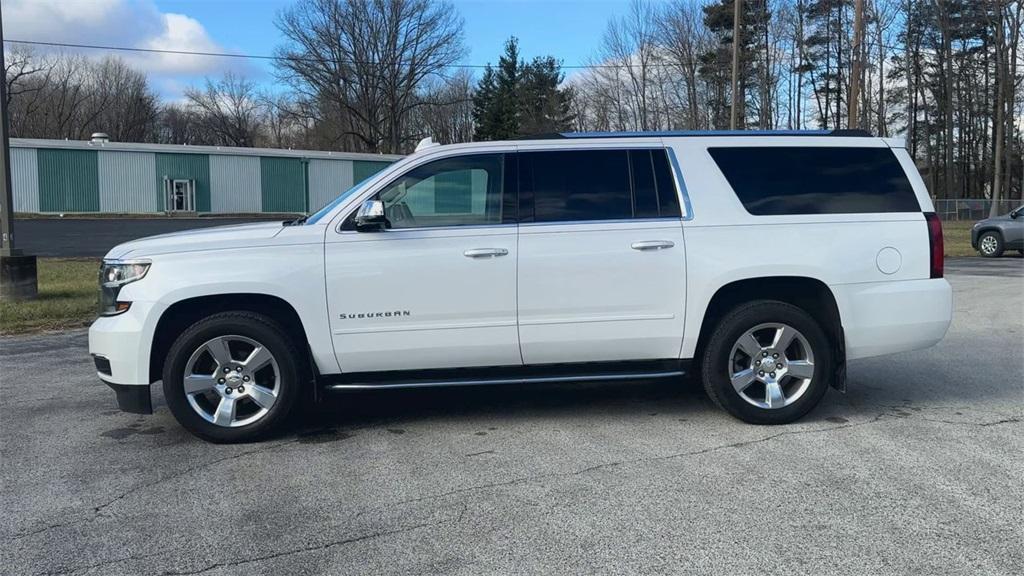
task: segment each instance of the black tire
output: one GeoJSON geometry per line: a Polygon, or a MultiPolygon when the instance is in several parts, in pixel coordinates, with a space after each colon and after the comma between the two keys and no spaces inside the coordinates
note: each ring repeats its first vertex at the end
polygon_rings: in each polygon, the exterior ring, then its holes
{"type": "Polygon", "coordinates": [[[978,240],[978,249],[981,256],[989,258],[997,258],[1003,255],[1004,249],[1003,239],[1000,233],[995,231],[989,231],[982,233],[978,240]],[[994,248],[989,251],[985,248],[986,242],[994,242],[994,248]]]}
{"type": "MultiPolygon", "coordinates": [[[[164,364],[163,379],[163,390],[168,407],[181,425],[197,437],[216,443],[234,443],[255,441],[264,438],[281,427],[289,418],[300,395],[303,382],[301,357],[295,343],[278,323],[265,315],[244,311],[233,311],[215,314],[197,322],[184,331],[171,346],[164,364]],[[228,427],[215,424],[203,418],[190,403],[184,389],[185,368],[194,352],[213,339],[229,335],[247,338],[259,343],[270,352],[277,367],[276,399],[255,422],[235,427],[228,427]]],[[[254,401],[246,400],[246,404],[258,409],[254,401]]],[[[254,384],[258,376],[254,374],[252,377],[254,384]]],[[[219,393],[210,391],[213,396],[219,393]]]]}
{"type": "MultiPolygon", "coordinates": [[[[714,403],[735,417],[752,424],[786,424],[803,417],[819,403],[829,386],[833,376],[833,347],[819,323],[809,314],[799,307],[779,301],[759,300],[740,305],[725,315],[714,329],[701,356],[701,373],[705,391],[714,403]],[[733,361],[732,352],[740,337],[760,325],[771,323],[784,324],[796,329],[804,337],[813,354],[813,374],[808,385],[790,404],[777,408],[762,408],[749,402],[733,387],[729,371],[733,361]]],[[[781,379],[791,386],[797,380],[781,379]]]]}

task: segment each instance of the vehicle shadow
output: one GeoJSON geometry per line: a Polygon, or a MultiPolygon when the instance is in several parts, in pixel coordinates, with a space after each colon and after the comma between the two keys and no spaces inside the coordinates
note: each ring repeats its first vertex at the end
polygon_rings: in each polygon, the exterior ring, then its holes
{"type": "Polygon", "coordinates": [[[649,415],[653,411],[665,416],[684,418],[717,410],[697,382],[687,377],[623,382],[583,382],[430,388],[369,391],[350,391],[326,394],[319,404],[305,403],[295,416],[295,430],[300,436],[340,427],[347,429],[383,426],[399,422],[405,423],[458,420],[468,418],[536,419],[541,418],[559,419],[568,417],[649,415]]]}

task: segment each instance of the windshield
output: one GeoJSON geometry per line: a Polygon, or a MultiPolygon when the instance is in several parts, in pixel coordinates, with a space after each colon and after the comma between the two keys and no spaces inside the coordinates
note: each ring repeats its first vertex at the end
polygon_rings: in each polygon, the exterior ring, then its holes
{"type": "Polygon", "coordinates": [[[316,223],[349,197],[361,189],[373,179],[369,178],[349,188],[335,199],[313,214],[308,217],[305,222],[306,225],[311,225],[316,223]]]}

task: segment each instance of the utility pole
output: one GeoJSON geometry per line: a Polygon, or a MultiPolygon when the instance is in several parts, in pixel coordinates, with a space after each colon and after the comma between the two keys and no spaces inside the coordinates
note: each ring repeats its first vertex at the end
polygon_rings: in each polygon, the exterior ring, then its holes
{"type": "Polygon", "coordinates": [[[742,5],[744,0],[733,0],[734,4],[734,13],[732,67],[732,99],[730,123],[730,129],[735,130],[738,128],[738,117],[741,99],[739,87],[740,36],[742,13],[742,5]]]}
{"type": "Polygon", "coordinates": [[[853,129],[860,128],[860,120],[858,111],[859,95],[863,66],[863,38],[864,34],[863,25],[864,0],[855,0],[854,33],[852,51],[853,49],[853,62],[850,89],[848,99],[848,128],[853,129]]]}
{"type": "Polygon", "coordinates": [[[13,194],[10,165],[9,142],[9,119],[7,99],[6,64],[3,41],[3,30],[2,7],[0,7],[0,66],[6,76],[0,84],[0,152],[0,228],[0,300],[21,300],[34,298],[37,294],[37,276],[36,257],[24,255],[15,249],[13,225],[13,194]]]}

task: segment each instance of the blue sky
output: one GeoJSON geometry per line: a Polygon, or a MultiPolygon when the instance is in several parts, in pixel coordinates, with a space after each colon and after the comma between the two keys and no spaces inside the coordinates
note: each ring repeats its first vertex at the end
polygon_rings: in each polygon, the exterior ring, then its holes
{"type": "MultiPolygon", "coordinates": [[[[195,51],[270,54],[283,40],[274,23],[275,16],[295,0],[3,0],[4,39],[195,51]]],[[[478,65],[496,63],[507,38],[517,36],[523,58],[551,54],[567,65],[584,64],[594,53],[610,18],[627,12],[630,0],[453,0],[458,12],[464,17],[467,54],[461,64],[478,65]]],[[[226,70],[239,73],[273,90],[272,64],[268,60],[204,57],[164,53],[116,52],[132,66],[147,73],[155,90],[166,99],[180,99],[185,88],[201,84],[205,77],[219,78],[226,70]]],[[[79,52],[99,57],[103,51],[84,49],[79,52]]],[[[43,52],[51,48],[35,48],[43,52]]]]}
{"type": "MultiPolygon", "coordinates": [[[[282,39],[274,24],[277,13],[295,0],[3,0],[5,38],[26,40],[213,52],[232,52],[270,55],[282,39]]],[[[454,5],[463,18],[468,53],[462,64],[495,63],[508,36],[518,36],[523,58],[551,54],[568,65],[585,63],[594,53],[610,18],[624,14],[629,8],[629,0],[453,0],[454,5]]],[[[166,99],[179,99],[187,86],[200,84],[205,76],[218,77],[230,69],[273,89],[272,65],[269,61],[207,58],[175,55],[118,52],[121,57],[148,74],[155,90],[166,99]]],[[[95,50],[81,51],[93,57],[103,53],[95,50]]]]}
{"type": "MultiPolygon", "coordinates": [[[[512,35],[519,37],[524,57],[550,54],[562,59],[568,64],[582,63],[593,53],[610,17],[624,13],[628,8],[628,0],[456,0],[452,2],[465,21],[466,42],[470,52],[465,63],[480,64],[496,61],[505,40],[512,35]]],[[[212,38],[229,48],[252,53],[269,53],[281,38],[274,24],[275,16],[279,10],[294,3],[289,0],[154,0],[161,11],[185,14],[196,19],[204,25],[212,38]]]]}

